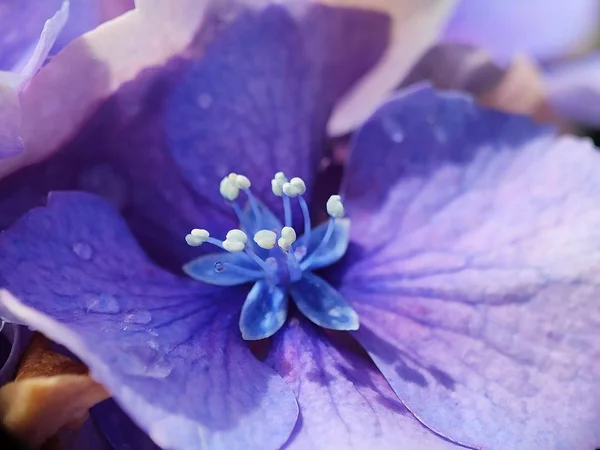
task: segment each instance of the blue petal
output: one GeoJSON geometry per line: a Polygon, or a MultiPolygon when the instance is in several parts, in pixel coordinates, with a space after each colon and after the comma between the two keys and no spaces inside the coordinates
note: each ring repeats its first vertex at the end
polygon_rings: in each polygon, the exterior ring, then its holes
{"type": "MultiPolygon", "coordinates": [[[[327,230],[329,222],[325,222],[312,230],[307,248],[307,252],[301,265],[303,270],[315,270],[333,264],[343,257],[348,247],[350,231],[350,220],[346,219],[337,219],[334,225],[334,229],[326,245],[322,247],[320,245],[327,230]]],[[[306,246],[306,235],[303,235],[296,243],[295,248],[306,246]]]]}
{"type": "Polygon", "coordinates": [[[253,356],[240,335],[237,318],[245,293],[243,289],[215,287],[173,275],[151,264],[114,209],[104,201],[88,194],[58,193],[50,197],[48,206],[31,211],[0,237],[0,316],[12,316],[66,347],[88,365],[93,376],[107,388],[123,408],[160,447],[181,450],[246,448],[250,449],[279,448],[287,439],[296,421],[297,409],[294,397],[280,377],[253,356]]]}
{"type": "Polygon", "coordinates": [[[262,278],[264,274],[254,261],[245,253],[231,253],[223,251],[216,253],[212,253],[195,259],[183,266],[184,272],[196,280],[213,285],[224,286],[232,286],[247,283],[262,278]]]}
{"type": "Polygon", "coordinates": [[[247,340],[254,340],[263,339],[271,336],[277,332],[285,322],[287,316],[288,304],[287,294],[283,290],[264,281],[259,281],[253,287],[246,299],[242,309],[239,324],[242,333],[242,337],[247,340]]]}
{"type": "Polygon", "coordinates": [[[350,337],[345,334],[332,337],[303,318],[293,318],[273,339],[273,345],[266,362],[278,371],[296,395],[300,410],[300,417],[294,433],[285,447],[286,450],[327,450],[334,449],[357,450],[373,449],[382,450],[460,450],[456,446],[436,436],[420,424],[406,409],[371,361],[349,349],[348,341],[335,338],[350,337]]]}
{"type": "Polygon", "coordinates": [[[258,219],[254,211],[249,202],[243,210],[244,228],[248,235],[253,235],[258,231],[262,229],[275,230],[279,231],[282,227],[281,221],[271,211],[264,203],[257,199],[256,198],[256,203],[258,211],[258,219]]]}
{"type": "Polygon", "coordinates": [[[314,323],[325,328],[337,330],[354,330],[358,329],[359,323],[357,314],[341,295],[338,291],[331,287],[327,282],[311,273],[307,271],[301,280],[293,284],[290,288],[291,295],[296,305],[301,312],[314,323]]]}
{"type": "Polygon", "coordinates": [[[356,135],[346,169],[343,193],[346,211],[352,219],[351,242],[358,250],[355,259],[347,257],[340,291],[360,315],[361,327],[355,334],[408,409],[434,431],[476,448],[524,450],[596,448],[600,443],[600,357],[600,286],[600,154],[588,139],[560,136],[524,117],[504,114],[481,107],[464,96],[419,89],[394,99],[382,107],[356,135]]]}

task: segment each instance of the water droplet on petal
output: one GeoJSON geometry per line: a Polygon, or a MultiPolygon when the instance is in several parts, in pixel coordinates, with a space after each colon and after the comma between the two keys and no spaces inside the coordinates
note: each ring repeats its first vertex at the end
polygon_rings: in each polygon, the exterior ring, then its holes
{"type": "Polygon", "coordinates": [[[225,269],[224,264],[221,262],[217,262],[214,264],[214,268],[216,272],[220,273],[224,271],[225,269]]]}
{"type": "Polygon", "coordinates": [[[212,104],[213,100],[211,96],[208,94],[204,93],[200,95],[199,96],[197,100],[198,105],[203,109],[208,109],[212,104]]]}
{"type": "Polygon", "coordinates": [[[400,143],[404,141],[405,137],[404,131],[401,124],[392,118],[387,118],[389,119],[384,120],[382,124],[384,128],[391,140],[397,143],[400,143]]]}
{"type": "Polygon", "coordinates": [[[172,372],[172,366],[160,355],[159,351],[149,346],[143,346],[130,346],[125,348],[123,353],[118,356],[119,363],[123,371],[130,375],[154,378],[165,378],[172,372]]]}
{"type": "Polygon", "coordinates": [[[78,243],[74,244],[72,248],[74,253],[80,258],[84,260],[90,260],[93,255],[93,251],[90,245],[86,243],[82,242],[76,242],[78,243]]]}
{"type": "Polygon", "coordinates": [[[94,312],[101,313],[114,314],[119,313],[121,309],[115,297],[111,295],[105,294],[101,294],[97,296],[90,296],[85,300],[85,304],[88,312],[94,312]]]}
{"type": "Polygon", "coordinates": [[[136,310],[128,313],[125,317],[125,322],[130,323],[140,324],[144,325],[150,323],[152,319],[151,313],[146,310],[136,310]]]}

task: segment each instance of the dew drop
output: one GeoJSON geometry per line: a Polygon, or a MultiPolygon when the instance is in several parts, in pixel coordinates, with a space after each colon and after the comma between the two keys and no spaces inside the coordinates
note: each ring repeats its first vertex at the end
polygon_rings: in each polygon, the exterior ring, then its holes
{"type": "Polygon", "coordinates": [[[90,296],[85,300],[85,304],[88,312],[95,312],[100,313],[115,314],[120,312],[120,307],[115,297],[111,295],[105,294],[101,294],[97,296],[90,296]]]}
{"type": "Polygon", "coordinates": [[[404,131],[401,124],[392,119],[388,119],[383,121],[383,126],[388,135],[392,141],[396,143],[400,143],[404,141],[405,137],[404,131]]]}
{"type": "Polygon", "coordinates": [[[151,313],[146,310],[135,310],[126,314],[125,318],[125,322],[129,323],[140,324],[144,325],[150,323],[152,319],[151,313]]]}
{"type": "Polygon", "coordinates": [[[225,269],[224,264],[221,262],[219,261],[214,264],[214,270],[218,273],[220,273],[224,271],[225,269]]]}
{"type": "Polygon", "coordinates": [[[199,106],[203,109],[208,109],[212,104],[213,100],[211,96],[208,94],[204,93],[200,95],[199,96],[197,100],[199,106]]]}
{"type": "Polygon", "coordinates": [[[78,243],[74,244],[72,248],[74,253],[80,258],[84,260],[90,260],[93,255],[93,251],[90,245],[86,243],[82,242],[76,242],[78,243]]]}
{"type": "Polygon", "coordinates": [[[118,356],[119,362],[123,370],[130,375],[154,378],[165,378],[172,372],[172,366],[160,355],[159,351],[149,346],[143,346],[129,346],[123,349],[125,351],[118,356]]]}

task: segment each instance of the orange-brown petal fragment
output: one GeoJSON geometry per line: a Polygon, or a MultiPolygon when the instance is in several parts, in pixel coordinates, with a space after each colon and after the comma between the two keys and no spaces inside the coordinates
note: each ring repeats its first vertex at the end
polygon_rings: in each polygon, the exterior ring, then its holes
{"type": "Polygon", "coordinates": [[[98,383],[91,379],[86,366],[65,356],[52,351],[50,342],[40,334],[34,336],[23,358],[14,382],[9,383],[0,389],[0,417],[5,427],[24,442],[33,447],[38,447],[62,428],[77,428],[87,419],[89,408],[109,397],[108,392],[98,383]]]}

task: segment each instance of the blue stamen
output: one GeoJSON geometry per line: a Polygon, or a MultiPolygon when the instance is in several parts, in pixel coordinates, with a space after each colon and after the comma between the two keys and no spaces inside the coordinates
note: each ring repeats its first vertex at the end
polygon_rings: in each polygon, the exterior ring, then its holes
{"type": "Polygon", "coordinates": [[[256,199],[249,189],[245,189],[244,191],[248,197],[248,201],[253,212],[255,217],[257,229],[261,229],[263,225],[262,224],[262,218],[259,212],[258,203],[256,199]]]}
{"type": "Polygon", "coordinates": [[[331,218],[328,223],[328,225],[324,236],[322,240],[317,247],[311,254],[308,258],[301,263],[302,270],[306,270],[310,265],[310,264],[314,259],[316,254],[317,256],[321,250],[327,246],[335,228],[335,219],[331,218]]]}
{"type": "Polygon", "coordinates": [[[290,200],[289,196],[288,196],[284,194],[282,195],[283,199],[284,211],[285,226],[291,227],[292,225],[292,218],[290,200]]]}
{"type": "Polygon", "coordinates": [[[303,196],[299,195],[298,198],[301,209],[303,214],[304,222],[304,230],[305,242],[309,243],[311,232],[311,222],[309,209],[307,204],[303,196]]]}
{"type": "Polygon", "coordinates": [[[288,269],[290,273],[290,278],[292,281],[296,281],[301,278],[302,274],[302,270],[298,261],[293,251],[283,252],[287,255],[288,269]]]}
{"type": "Polygon", "coordinates": [[[250,247],[246,246],[245,248],[245,252],[262,268],[265,273],[270,274],[272,275],[272,271],[271,267],[253,251],[250,247]]]}
{"type": "Polygon", "coordinates": [[[244,215],[242,210],[238,204],[234,201],[230,203],[232,204],[231,205],[234,210],[240,224],[241,229],[247,232],[248,230],[247,224],[245,224],[244,215]]]}
{"type": "Polygon", "coordinates": [[[217,239],[212,237],[208,237],[205,242],[216,246],[223,249],[223,241],[217,239]]]}

